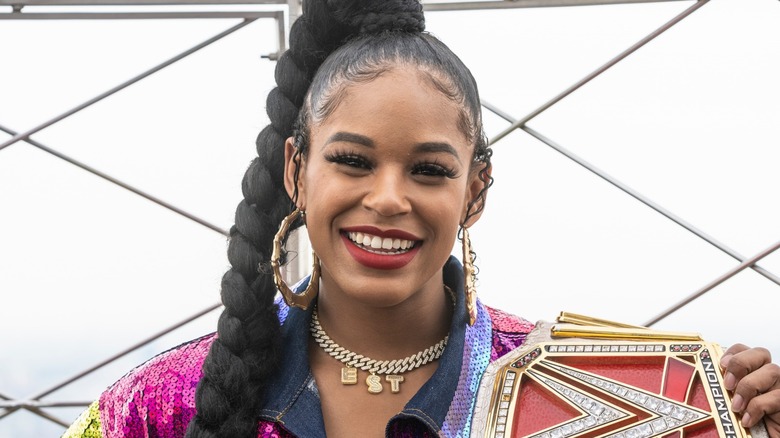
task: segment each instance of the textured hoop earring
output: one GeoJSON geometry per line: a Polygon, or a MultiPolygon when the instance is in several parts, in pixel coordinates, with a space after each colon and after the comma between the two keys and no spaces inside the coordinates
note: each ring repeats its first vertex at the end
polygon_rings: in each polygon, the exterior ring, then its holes
{"type": "Polygon", "coordinates": [[[313,266],[308,286],[302,293],[296,294],[288,287],[283,278],[280,261],[282,252],[282,243],[285,239],[291,225],[296,219],[304,213],[300,209],[296,208],[293,212],[286,217],[282,222],[279,229],[274,238],[272,256],[270,261],[273,271],[274,281],[285,301],[290,306],[306,310],[312,301],[318,294],[320,273],[320,264],[319,259],[316,254],[312,251],[313,266]]]}
{"type": "Polygon", "coordinates": [[[462,262],[464,274],[464,279],[466,303],[469,319],[469,325],[473,326],[476,321],[477,315],[477,296],[475,282],[476,284],[476,270],[473,261],[473,252],[470,237],[466,227],[461,227],[462,237],[463,258],[462,262]]]}

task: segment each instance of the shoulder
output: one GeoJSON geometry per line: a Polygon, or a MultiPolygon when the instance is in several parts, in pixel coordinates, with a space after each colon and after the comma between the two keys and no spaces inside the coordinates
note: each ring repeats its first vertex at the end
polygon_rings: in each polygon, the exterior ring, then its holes
{"type": "Polygon", "coordinates": [[[484,306],[491,320],[492,330],[492,339],[491,362],[501,357],[510,351],[522,345],[528,334],[534,329],[535,324],[523,318],[489,306],[484,306]]]}
{"type": "Polygon", "coordinates": [[[101,428],[105,437],[124,437],[145,436],[164,437],[183,436],[188,423],[195,415],[195,393],[197,385],[202,376],[202,366],[216,335],[211,334],[178,346],[158,355],[136,368],[116,382],[101,395],[99,402],[101,428]]]}

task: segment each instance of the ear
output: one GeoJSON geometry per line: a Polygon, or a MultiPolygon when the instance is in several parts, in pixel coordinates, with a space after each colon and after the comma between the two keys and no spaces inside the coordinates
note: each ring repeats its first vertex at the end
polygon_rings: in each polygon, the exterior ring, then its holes
{"type": "Polygon", "coordinates": [[[484,210],[489,187],[491,180],[492,167],[485,163],[476,163],[473,168],[469,172],[469,179],[467,185],[465,205],[461,223],[466,228],[470,227],[478,221],[484,210]]]}
{"type": "Polygon", "coordinates": [[[296,185],[296,171],[297,173],[297,193],[296,206],[301,209],[305,209],[305,193],[303,181],[304,169],[304,161],[301,155],[296,153],[297,150],[294,144],[294,137],[289,137],[285,142],[285,163],[284,182],[286,190],[290,198],[294,198],[296,185]]]}

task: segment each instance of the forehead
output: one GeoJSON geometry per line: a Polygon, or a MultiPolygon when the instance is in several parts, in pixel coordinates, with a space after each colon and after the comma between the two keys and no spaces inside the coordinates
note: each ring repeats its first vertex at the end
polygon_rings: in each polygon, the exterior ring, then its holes
{"type": "Polygon", "coordinates": [[[466,135],[460,128],[462,109],[459,104],[437,87],[429,72],[410,66],[397,66],[368,81],[349,84],[340,90],[334,109],[325,119],[312,125],[312,136],[346,130],[368,136],[378,136],[377,140],[393,141],[398,140],[423,142],[428,141],[446,141],[456,147],[471,149],[466,135]]]}

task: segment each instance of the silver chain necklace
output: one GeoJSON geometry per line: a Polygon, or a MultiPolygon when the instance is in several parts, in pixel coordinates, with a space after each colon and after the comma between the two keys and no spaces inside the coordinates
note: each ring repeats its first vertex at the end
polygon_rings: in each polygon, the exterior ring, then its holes
{"type": "Polygon", "coordinates": [[[448,339],[448,335],[438,342],[424,350],[402,359],[380,361],[355,353],[340,346],[329,337],[322,327],[319,321],[317,308],[315,305],[310,324],[310,333],[317,344],[332,357],[346,365],[341,371],[341,380],[343,385],[352,385],[357,384],[358,378],[357,369],[372,373],[366,378],[369,393],[376,394],[382,392],[383,388],[379,375],[385,375],[385,381],[389,383],[392,394],[400,392],[400,383],[405,380],[401,374],[418,368],[440,358],[446,346],[448,339]]]}

